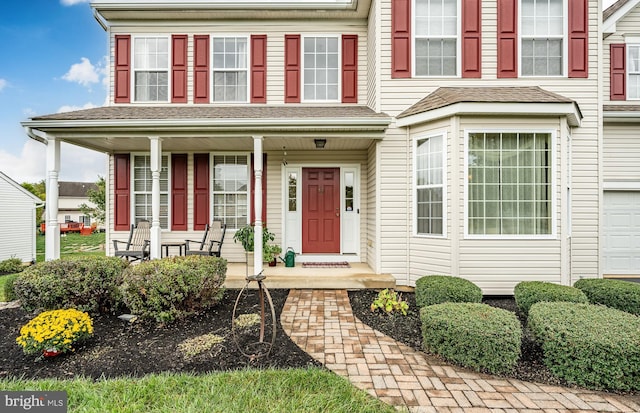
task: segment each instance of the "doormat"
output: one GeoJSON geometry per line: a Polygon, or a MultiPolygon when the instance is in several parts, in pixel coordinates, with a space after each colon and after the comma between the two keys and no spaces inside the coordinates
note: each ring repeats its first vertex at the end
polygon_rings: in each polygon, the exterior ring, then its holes
{"type": "Polygon", "coordinates": [[[348,262],[344,261],[342,262],[303,262],[302,264],[303,268],[350,268],[350,264],[348,262]]]}

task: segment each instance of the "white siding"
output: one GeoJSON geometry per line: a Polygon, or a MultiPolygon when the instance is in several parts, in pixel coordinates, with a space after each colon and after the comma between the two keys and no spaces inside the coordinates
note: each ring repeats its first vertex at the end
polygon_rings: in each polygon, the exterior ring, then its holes
{"type": "Polygon", "coordinates": [[[20,259],[24,262],[30,262],[36,258],[36,250],[35,241],[36,233],[35,202],[30,196],[0,175],[0,198],[2,201],[0,204],[0,261],[15,257],[20,259]]]}
{"type": "MultiPolygon", "coordinates": [[[[610,44],[625,44],[624,34],[635,36],[636,37],[640,34],[638,29],[640,26],[640,7],[636,7],[616,23],[616,32],[608,36],[603,39],[603,54],[602,58],[603,76],[603,83],[604,89],[603,94],[604,104],[614,104],[625,103],[620,101],[610,101],[610,44]]],[[[639,101],[631,101],[637,104],[639,101]]]]}
{"type": "Polygon", "coordinates": [[[640,124],[605,124],[604,128],[603,151],[603,174],[605,182],[630,182],[640,183],[640,124]]]}

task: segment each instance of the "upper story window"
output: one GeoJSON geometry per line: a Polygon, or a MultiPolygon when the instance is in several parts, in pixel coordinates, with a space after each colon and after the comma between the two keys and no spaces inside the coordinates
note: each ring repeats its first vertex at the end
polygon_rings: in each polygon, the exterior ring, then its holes
{"type": "Polygon", "coordinates": [[[415,19],[414,23],[415,31],[414,43],[415,59],[415,76],[457,76],[457,55],[459,30],[458,17],[458,0],[415,0],[415,19]]]}
{"type": "Polygon", "coordinates": [[[134,82],[135,100],[139,102],[149,101],[150,102],[169,102],[169,37],[134,37],[133,50],[134,57],[133,62],[133,76],[134,82]]]}
{"type": "Polygon", "coordinates": [[[636,100],[640,99],[640,45],[638,44],[630,45],[632,44],[627,44],[628,56],[628,78],[627,82],[628,86],[628,99],[636,100]]]}
{"type": "Polygon", "coordinates": [[[521,0],[521,75],[526,76],[564,76],[565,59],[565,9],[564,0],[521,0]]]}
{"type": "Polygon", "coordinates": [[[303,101],[339,101],[340,49],[338,36],[317,36],[315,37],[304,37],[303,44],[303,101]]]}
{"type": "Polygon", "coordinates": [[[247,102],[249,90],[248,83],[248,62],[249,58],[248,41],[248,37],[213,37],[212,42],[213,59],[212,60],[212,68],[213,102],[247,102]]]}

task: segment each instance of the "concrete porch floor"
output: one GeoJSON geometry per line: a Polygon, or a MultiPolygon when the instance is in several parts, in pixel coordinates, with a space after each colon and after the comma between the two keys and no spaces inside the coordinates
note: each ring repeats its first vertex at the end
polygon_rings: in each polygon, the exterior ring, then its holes
{"type": "MultiPolygon", "coordinates": [[[[366,263],[350,263],[350,268],[303,268],[301,263],[296,263],[295,267],[286,268],[282,262],[275,267],[270,267],[265,263],[263,274],[267,276],[264,282],[267,287],[273,289],[370,289],[396,288],[395,278],[389,274],[376,274],[366,263]]],[[[240,289],[246,285],[246,263],[228,263],[225,288],[240,289]]],[[[249,274],[253,274],[253,265],[249,269],[249,274]]],[[[252,288],[258,287],[256,283],[250,283],[252,288]]]]}

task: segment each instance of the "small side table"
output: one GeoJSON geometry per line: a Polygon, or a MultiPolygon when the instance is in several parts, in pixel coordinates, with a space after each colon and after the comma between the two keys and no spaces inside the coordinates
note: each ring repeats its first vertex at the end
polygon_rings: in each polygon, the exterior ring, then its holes
{"type": "Polygon", "coordinates": [[[169,256],[169,248],[172,247],[177,247],[179,250],[179,256],[181,256],[185,254],[185,242],[174,242],[172,243],[162,243],[161,245],[162,253],[162,257],[165,257],[169,256]]]}

